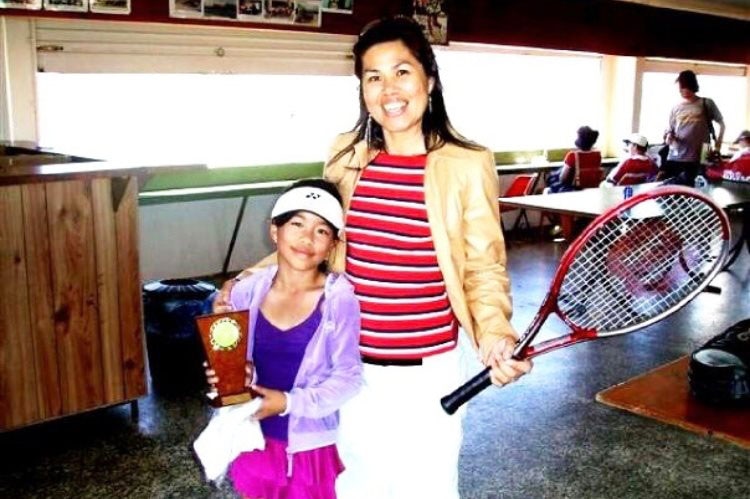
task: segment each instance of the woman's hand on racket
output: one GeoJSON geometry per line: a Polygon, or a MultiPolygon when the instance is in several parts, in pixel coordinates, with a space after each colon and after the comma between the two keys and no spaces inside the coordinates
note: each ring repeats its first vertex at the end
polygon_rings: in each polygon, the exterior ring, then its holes
{"type": "Polygon", "coordinates": [[[490,368],[490,376],[492,383],[498,386],[503,386],[516,380],[531,370],[533,363],[529,360],[518,360],[513,358],[513,354],[516,344],[516,339],[510,335],[496,336],[486,335],[480,342],[479,348],[480,360],[485,366],[490,368]]]}

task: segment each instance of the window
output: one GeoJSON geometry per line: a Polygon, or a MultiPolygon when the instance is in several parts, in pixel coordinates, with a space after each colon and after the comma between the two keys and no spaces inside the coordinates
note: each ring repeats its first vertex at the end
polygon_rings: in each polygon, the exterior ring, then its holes
{"type": "MultiPolygon", "coordinates": [[[[675,80],[680,71],[690,68],[693,64],[685,63],[646,60],[646,69],[643,74],[641,106],[639,119],[641,132],[648,137],[651,143],[663,142],[663,134],[668,125],[669,114],[672,107],[680,101],[679,91],[675,80]],[[649,66],[653,67],[654,71],[649,71],[649,66]]],[[[743,128],[747,128],[746,113],[748,106],[747,78],[742,67],[723,65],[701,65],[696,71],[700,88],[698,94],[700,96],[709,97],[715,101],[723,116],[726,129],[724,137],[724,145],[730,144],[743,128]]]]}
{"type": "Polygon", "coordinates": [[[453,124],[460,133],[496,151],[572,147],[579,127],[586,124],[600,130],[602,119],[602,84],[600,56],[528,49],[506,49],[469,44],[455,44],[456,48],[436,49],[443,83],[447,108],[453,124]]]}
{"type": "Polygon", "coordinates": [[[309,76],[265,75],[135,74],[85,74],[37,73],[37,88],[40,144],[62,151],[104,159],[128,159],[153,162],[185,162],[215,165],[243,165],[323,161],[336,134],[352,128],[358,116],[357,81],[353,76],[309,76]]]}
{"type": "MultiPolygon", "coordinates": [[[[65,49],[40,51],[41,72],[37,73],[37,92],[39,140],[43,146],[92,157],[160,162],[197,162],[218,165],[243,165],[323,161],[335,134],[352,129],[358,116],[357,79],[351,75],[351,60],[345,57],[353,41],[346,37],[290,32],[268,33],[211,29],[197,32],[171,27],[142,26],[145,35],[128,31],[133,27],[114,24],[102,30],[99,23],[62,24],[40,19],[36,34],[41,45],[65,49]],[[216,43],[226,48],[226,57],[215,57],[216,43]],[[301,75],[282,74],[296,69],[301,75]],[[283,51],[270,58],[269,52],[283,51]]],[[[601,56],[466,44],[436,49],[450,118],[460,133],[494,150],[516,150],[572,146],[577,128],[585,123],[599,129],[602,121],[601,56]]]]}

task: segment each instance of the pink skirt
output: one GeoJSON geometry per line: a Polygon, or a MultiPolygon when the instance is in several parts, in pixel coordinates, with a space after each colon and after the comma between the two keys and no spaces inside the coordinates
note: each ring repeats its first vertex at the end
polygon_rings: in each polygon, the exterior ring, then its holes
{"type": "Polygon", "coordinates": [[[289,464],[286,451],[286,442],[266,438],[266,449],[242,453],[232,462],[229,473],[236,490],[244,496],[252,498],[275,499],[336,499],[335,483],[337,476],[345,469],[334,444],[333,445],[293,454],[291,465],[291,476],[287,476],[289,464]]]}

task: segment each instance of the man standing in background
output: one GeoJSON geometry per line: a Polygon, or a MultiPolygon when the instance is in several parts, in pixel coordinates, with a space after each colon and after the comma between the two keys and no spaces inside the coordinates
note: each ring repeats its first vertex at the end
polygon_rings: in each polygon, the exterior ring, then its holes
{"type": "Polygon", "coordinates": [[[662,166],[660,178],[678,178],[680,182],[692,186],[696,175],[700,172],[701,161],[706,158],[702,154],[704,144],[708,144],[708,149],[719,152],[722,144],[725,127],[721,113],[713,100],[697,96],[699,86],[695,73],[689,69],[681,72],[676,80],[682,100],[670,112],[668,128],[665,132],[664,139],[669,148],[666,164],[662,166]],[[718,135],[714,131],[713,122],[718,123],[719,127],[718,135]],[[711,147],[710,141],[713,136],[715,144],[711,147]]]}

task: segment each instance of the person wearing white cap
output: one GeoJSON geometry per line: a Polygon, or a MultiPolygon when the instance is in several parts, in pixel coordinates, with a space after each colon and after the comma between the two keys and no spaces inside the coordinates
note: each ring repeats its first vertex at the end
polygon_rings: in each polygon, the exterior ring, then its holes
{"type": "MultiPolygon", "coordinates": [[[[244,497],[273,497],[335,499],[335,481],[344,468],[337,449],[339,408],[360,390],[362,383],[362,364],[358,346],[361,321],[359,304],[352,285],[344,275],[327,271],[326,261],[338,242],[344,223],[341,199],[334,185],[322,179],[299,180],[277,198],[271,212],[270,235],[277,248],[277,264],[268,266],[237,282],[232,289],[227,308],[237,310],[247,310],[249,315],[248,361],[246,383],[263,400],[253,417],[259,420],[265,444],[263,449],[240,453],[231,464],[228,472],[236,490],[244,497]]],[[[213,390],[219,378],[208,365],[206,373],[213,390]]]]}
{"type": "Polygon", "coordinates": [[[633,133],[627,138],[623,140],[626,146],[629,155],[624,159],[614,168],[610,172],[607,176],[604,182],[607,185],[620,185],[624,183],[641,183],[650,181],[654,179],[658,173],[658,168],[653,159],[647,156],[648,141],[646,137],[637,133],[633,133]]]}
{"type": "Polygon", "coordinates": [[[738,182],[750,182],[750,130],[743,130],[734,142],[739,148],[734,154],[723,170],[722,177],[728,180],[738,182]]]}

